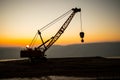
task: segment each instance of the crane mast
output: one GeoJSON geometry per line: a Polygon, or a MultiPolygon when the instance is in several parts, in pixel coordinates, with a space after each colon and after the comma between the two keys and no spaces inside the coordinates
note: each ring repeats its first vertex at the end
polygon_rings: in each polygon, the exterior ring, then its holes
{"type": "MultiPolygon", "coordinates": [[[[68,18],[61,27],[55,35],[46,41],[44,43],[42,36],[41,37],[41,33],[38,29],[38,35],[39,33],[42,43],[42,44],[37,47],[36,46],[33,50],[32,48],[28,48],[25,50],[21,50],[20,56],[23,57],[27,57],[31,59],[32,61],[36,59],[45,59],[45,51],[49,49],[59,38],[64,32],[73,18],[74,16],[77,12],[81,12],[81,9],[79,8],[73,8],[72,10],[71,8],[72,12],[68,18]]],[[[82,31],[83,35],[82,33],[82,39],[84,35],[84,34],[82,31]]]]}

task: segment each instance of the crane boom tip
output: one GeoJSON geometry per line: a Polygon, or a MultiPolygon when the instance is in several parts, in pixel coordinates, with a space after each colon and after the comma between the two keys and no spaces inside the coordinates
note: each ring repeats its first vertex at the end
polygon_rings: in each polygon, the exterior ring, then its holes
{"type": "Polygon", "coordinates": [[[75,12],[81,12],[81,8],[73,8],[71,9],[75,12]]]}

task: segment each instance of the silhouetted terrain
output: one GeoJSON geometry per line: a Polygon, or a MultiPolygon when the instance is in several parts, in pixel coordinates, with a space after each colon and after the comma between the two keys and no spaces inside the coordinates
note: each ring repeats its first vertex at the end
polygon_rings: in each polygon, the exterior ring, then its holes
{"type": "Polygon", "coordinates": [[[65,46],[62,46],[56,45],[52,47],[48,50],[46,54],[49,56],[47,57],[87,57],[85,56],[89,57],[94,56],[111,57],[116,57],[118,56],[119,58],[120,54],[120,42],[110,42],[106,43],[97,43],[83,44],[77,44],[65,46]]]}
{"type": "Polygon", "coordinates": [[[20,52],[21,48],[15,47],[0,47],[0,59],[16,59],[20,58],[20,52]]]}
{"type": "MultiPolygon", "coordinates": [[[[119,57],[120,55],[120,42],[110,42],[106,43],[98,43],[82,44],[76,44],[64,46],[56,45],[54,45],[49,49],[48,50],[46,53],[48,58],[64,57],[88,57],[95,56],[110,57],[119,57]]],[[[10,47],[5,48],[1,47],[0,50],[0,59],[5,59],[20,58],[20,52],[21,48],[13,47],[12,48],[10,47]]]]}

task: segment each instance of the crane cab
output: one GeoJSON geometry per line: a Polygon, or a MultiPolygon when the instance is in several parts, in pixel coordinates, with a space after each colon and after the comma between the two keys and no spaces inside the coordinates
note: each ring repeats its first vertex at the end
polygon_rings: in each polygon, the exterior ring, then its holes
{"type": "Polygon", "coordinates": [[[45,53],[40,51],[42,50],[36,49],[28,48],[30,49],[21,50],[20,55],[21,58],[25,58],[28,57],[30,61],[30,62],[34,63],[39,62],[43,62],[47,61],[47,59],[44,54],[45,53]]]}

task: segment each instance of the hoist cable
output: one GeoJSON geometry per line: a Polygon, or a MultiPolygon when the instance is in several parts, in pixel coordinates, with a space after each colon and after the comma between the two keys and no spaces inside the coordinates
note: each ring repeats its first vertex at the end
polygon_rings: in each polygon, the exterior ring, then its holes
{"type": "Polygon", "coordinates": [[[49,27],[63,18],[73,10],[69,10],[69,11],[57,18],[43,27],[40,29],[41,32],[48,28],[49,27]]]}
{"type": "Polygon", "coordinates": [[[32,47],[34,41],[37,36],[37,33],[36,33],[29,46],[32,47]]]}
{"type": "Polygon", "coordinates": [[[80,11],[80,20],[81,26],[80,24],[81,33],[83,31],[82,28],[82,13],[80,11]]]}
{"type": "MultiPolygon", "coordinates": [[[[52,25],[62,19],[70,13],[73,11],[71,10],[68,11],[64,14],[54,20],[46,25],[40,29],[41,32],[45,30],[52,25]]],[[[36,33],[29,46],[32,47],[33,47],[34,44],[37,39],[37,34],[39,33],[36,33]]]]}
{"type": "Polygon", "coordinates": [[[37,40],[38,36],[37,34],[36,37],[33,42],[31,46],[32,48],[33,46],[37,40]]]}

